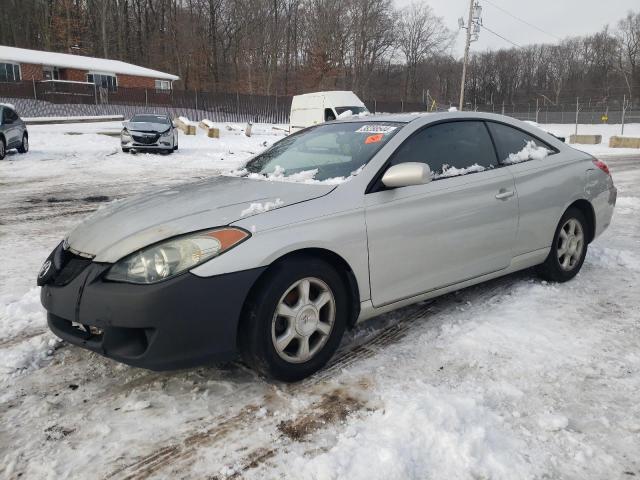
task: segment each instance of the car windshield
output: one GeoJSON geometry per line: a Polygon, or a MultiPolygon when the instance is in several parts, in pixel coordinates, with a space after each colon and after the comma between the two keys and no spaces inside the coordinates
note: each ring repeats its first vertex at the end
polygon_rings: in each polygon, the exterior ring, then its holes
{"type": "Polygon", "coordinates": [[[366,107],[349,106],[345,107],[335,107],[335,110],[338,115],[340,115],[347,111],[351,111],[352,115],[357,115],[363,113],[368,113],[368,111],[366,107]]]}
{"type": "Polygon", "coordinates": [[[131,120],[132,123],[157,123],[164,124],[168,125],[170,123],[169,119],[165,116],[161,115],[135,115],[131,120]]]}
{"type": "Polygon", "coordinates": [[[246,174],[253,178],[265,177],[272,180],[312,182],[323,181],[329,183],[339,183],[359,171],[390,138],[398,131],[402,124],[393,122],[350,122],[319,125],[306,129],[289,136],[249,161],[245,167],[246,174]]]}

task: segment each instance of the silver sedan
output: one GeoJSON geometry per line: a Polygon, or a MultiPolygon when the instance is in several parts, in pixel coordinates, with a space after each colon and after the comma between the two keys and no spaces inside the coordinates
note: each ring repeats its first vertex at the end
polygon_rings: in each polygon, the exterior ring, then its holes
{"type": "Polygon", "coordinates": [[[242,356],[247,363],[265,375],[285,381],[297,381],[321,369],[337,349],[346,328],[385,312],[533,266],[548,281],[567,282],[580,271],[589,244],[610,224],[617,193],[606,164],[569,146],[534,126],[498,115],[470,113],[357,117],[315,126],[290,135],[249,161],[242,171],[116,203],[94,214],[73,230],[45,261],[38,278],[50,328],[63,339],[127,364],[158,370],[187,367],[242,356]]]}

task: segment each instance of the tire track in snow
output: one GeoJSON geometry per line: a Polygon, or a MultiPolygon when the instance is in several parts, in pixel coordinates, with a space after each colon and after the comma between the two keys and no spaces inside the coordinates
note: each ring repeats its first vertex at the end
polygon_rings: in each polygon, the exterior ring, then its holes
{"type": "MultiPolygon", "coordinates": [[[[223,415],[208,419],[189,433],[180,442],[158,448],[135,462],[110,473],[106,478],[127,480],[148,478],[160,470],[176,466],[191,459],[200,448],[212,446],[221,441],[226,440],[230,434],[237,434],[241,437],[246,437],[245,430],[255,430],[259,428],[276,427],[274,418],[256,419],[256,413],[265,400],[264,395],[257,395],[253,399],[249,399],[243,408],[233,416],[223,415]],[[212,423],[216,426],[206,429],[206,425],[212,423]]],[[[431,304],[421,305],[405,318],[375,332],[359,344],[347,346],[339,351],[327,368],[306,380],[297,384],[280,386],[283,392],[289,394],[311,394],[316,386],[339,375],[345,369],[357,362],[372,357],[379,350],[403,338],[413,322],[425,316],[431,310],[431,304]]],[[[242,459],[239,463],[257,466],[269,457],[267,447],[261,446],[242,459]],[[262,455],[256,455],[256,451],[261,451],[262,455]]],[[[313,423],[315,419],[322,423],[322,417],[326,412],[322,407],[314,404],[312,410],[316,411],[315,415],[304,419],[305,423],[313,423]]],[[[247,385],[224,396],[237,397],[251,386],[247,385]]]]}

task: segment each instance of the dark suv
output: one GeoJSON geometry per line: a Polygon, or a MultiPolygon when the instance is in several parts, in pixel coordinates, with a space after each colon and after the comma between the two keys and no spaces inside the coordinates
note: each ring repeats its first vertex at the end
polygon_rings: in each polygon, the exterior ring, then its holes
{"type": "Polygon", "coordinates": [[[20,153],[26,153],[29,147],[28,138],[28,132],[25,124],[15,111],[13,106],[5,104],[0,104],[0,160],[4,159],[7,151],[14,148],[20,153]]]}

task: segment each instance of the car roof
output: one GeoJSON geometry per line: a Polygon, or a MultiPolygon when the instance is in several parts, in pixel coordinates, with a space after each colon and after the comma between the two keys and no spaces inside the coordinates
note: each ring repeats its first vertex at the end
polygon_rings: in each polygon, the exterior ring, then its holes
{"type": "Polygon", "coordinates": [[[559,149],[567,147],[565,144],[541,128],[515,118],[499,114],[470,111],[443,111],[439,112],[419,112],[395,114],[384,114],[356,115],[338,119],[329,123],[340,122],[394,122],[407,124],[417,122],[423,125],[431,123],[449,120],[464,119],[489,120],[510,125],[542,139],[546,142],[559,149]]]}

